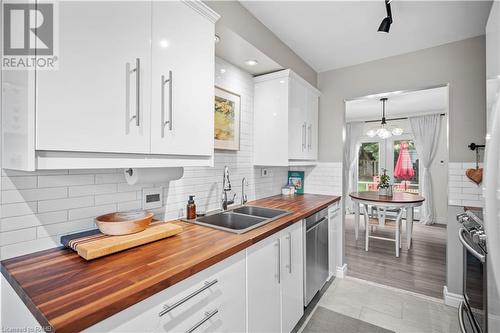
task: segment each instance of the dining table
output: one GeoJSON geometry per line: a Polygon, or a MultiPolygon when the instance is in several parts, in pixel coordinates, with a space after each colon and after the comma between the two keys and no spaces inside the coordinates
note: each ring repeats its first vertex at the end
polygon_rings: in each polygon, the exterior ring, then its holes
{"type": "MultiPolygon", "coordinates": [[[[368,222],[368,206],[373,206],[386,209],[404,209],[406,213],[406,232],[407,248],[410,249],[412,236],[414,215],[414,208],[422,205],[425,200],[424,197],[416,194],[404,192],[393,192],[392,196],[381,195],[376,191],[361,191],[357,192],[351,192],[349,195],[354,204],[355,216],[355,238],[358,239],[360,214],[360,205],[363,205],[365,218],[368,222]]],[[[383,226],[385,222],[384,219],[379,219],[379,225],[383,226]]]]}

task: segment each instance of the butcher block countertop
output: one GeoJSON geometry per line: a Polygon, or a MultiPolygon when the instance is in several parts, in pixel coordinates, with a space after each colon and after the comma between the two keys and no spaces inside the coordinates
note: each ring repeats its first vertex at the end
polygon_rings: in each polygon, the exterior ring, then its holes
{"type": "Polygon", "coordinates": [[[91,261],[86,261],[71,250],[63,248],[52,249],[2,261],[1,266],[2,273],[22,300],[42,326],[57,332],[72,332],[82,330],[163,290],[174,284],[207,268],[339,200],[337,196],[305,194],[293,197],[275,196],[250,202],[247,204],[289,210],[291,214],[243,234],[235,234],[179,221],[172,221],[185,229],[178,235],[91,261]]]}

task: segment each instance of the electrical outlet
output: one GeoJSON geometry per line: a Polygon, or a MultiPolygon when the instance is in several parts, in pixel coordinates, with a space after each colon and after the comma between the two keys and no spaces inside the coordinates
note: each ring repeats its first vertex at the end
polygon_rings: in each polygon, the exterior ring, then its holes
{"type": "Polygon", "coordinates": [[[270,177],[271,175],[271,171],[270,169],[262,168],[261,171],[261,176],[264,177],[270,177]]]}
{"type": "Polygon", "coordinates": [[[163,198],[162,192],[163,194],[163,190],[160,186],[159,188],[146,188],[142,190],[142,208],[146,210],[147,209],[151,209],[158,208],[162,207],[163,203],[163,198]]]}

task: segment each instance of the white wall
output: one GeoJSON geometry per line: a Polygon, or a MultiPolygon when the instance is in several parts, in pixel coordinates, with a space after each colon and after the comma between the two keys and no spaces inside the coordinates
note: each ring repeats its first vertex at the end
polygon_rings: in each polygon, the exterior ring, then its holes
{"type": "Polygon", "coordinates": [[[272,174],[267,177],[260,177],[260,169],[252,167],[253,99],[253,79],[251,75],[220,59],[216,59],[216,85],[241,95],[241,132],[240,152],[215,151],[215,168],[186,168],[182,178],[169,184],[145,184],[130,186],[126,183],[121,169],[41,171],[33,173],[3,170],[1,175],[0,210],[0,257],[3,259],[57,246],[61,235],[94,228],[93,218],[98,215],[119,210],[125,210],[141,207],[141,198],[142,188],[157,186],[164,186],[164,207],[154,212],[165,213],[166,219],[174,219],[185,214],[185,206],[189,195],[196,195],[195,199],[199,209],[210,210],[219,208],[223,169],[224,165],[229,165],[233,189],[240,201],[241,177],[246,177],[249,183],[247,192],[249,200],[279,194],[287,178],[287,168],[268,168],[272,174]]]}

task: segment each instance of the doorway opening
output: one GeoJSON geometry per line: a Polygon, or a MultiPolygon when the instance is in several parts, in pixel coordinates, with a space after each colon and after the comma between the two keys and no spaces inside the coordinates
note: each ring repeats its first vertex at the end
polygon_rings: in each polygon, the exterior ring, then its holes
{"type": "Polygon", "coordinates": [[[446,283],[446,231],[447,209],[448,141],[448,85],[425,89],[384,93],[356,98],[345,102],[346,131],[344,173],[346,187],[344,191],[345,205],[345,261],[347,265],[347,275],[366,280],[442,299],[443,287],[446,283]],[[432,144],[425,143],[422,138],[430,135],[435,137],[432,144]],[[430,180],[431,193],[423,185],[430,180]],[[399,203],[401,197],[415,203],[399,203]],[[416,202],[418,197],[424,198],[422,202],[416,202]],[[400,251],[395,250],[399,243],[400,251]],[[427,200],[429,205],[422,204],[427,200]]]}

